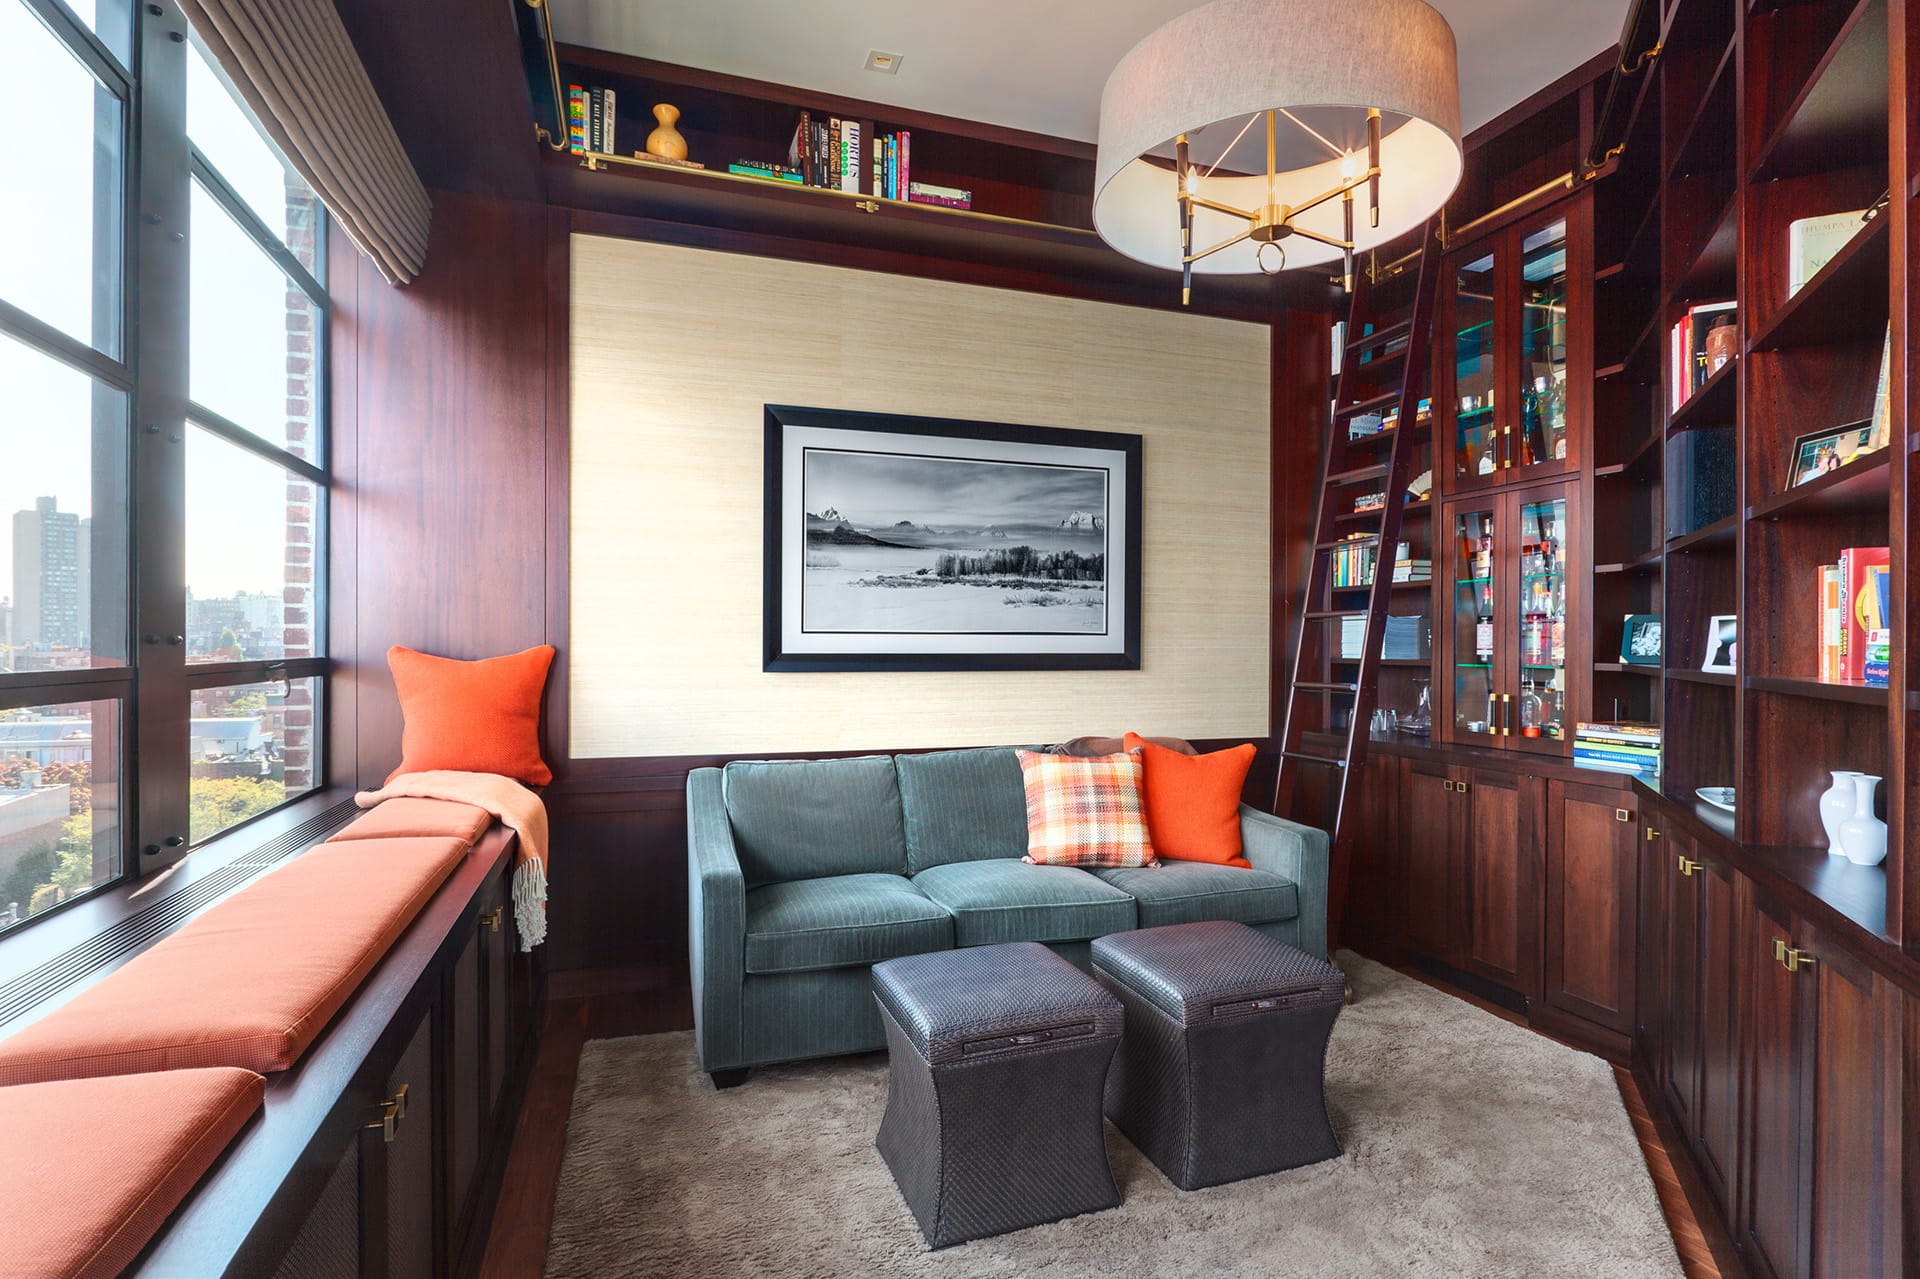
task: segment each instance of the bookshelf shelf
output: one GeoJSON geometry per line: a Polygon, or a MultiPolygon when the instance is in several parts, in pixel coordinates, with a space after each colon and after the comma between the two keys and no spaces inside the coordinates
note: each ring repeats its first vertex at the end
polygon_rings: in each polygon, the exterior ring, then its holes
{"type": "Polygon", "coordinates": [[[1755,150],[1752,179],[1757,182],[1783,180],[1856,164],[1877,151],[1884,163],[1887,145],[1888,49],[1885,0],[1856,0],[1840,30],[1766,140],[1755,150]]]}
{"type": "Polygon", "coordinates": [[[1667,432],[1670,437],[1687,430],[1730,424],[1737,409],[1738,359],[1737,355],[1713,374],[1669,417],[1667,432]]]}
{"type": "Polygon", "coordinates": [[[1750,675],[1745,677],[1745,687],[1753,691],[1847,703],[1883,707],[1888,703],[1889,690],[1884,686],[1872,686],[1852,681],[1836,683],[1804,678],[1750,675]]]}
{"type": "Polygon", "coordinates": [[[1720,55],[1698,105],[1672,149],[1673,160],[1669,176],[1685,175],[1723,167],[1733,151],[1735,74],[1733,70],[1736,48],[1730,40],[1720,55]]]}
{"type": "Polygon", "coordinates": [[[1597,672],[1613,674],[1628,674],[1656,680],[1660,678],[1661,672],[1659,667],[1615,662],[1595,663],[1593,669],[1597,672]]]}
{"type": "Polygon", "coordinates": [[[1676,668],[1668,668],[1665,672],[1666,680],[1679,683],[1716,687],[1732,690],[1737,687],[1737,675],[1676,668]]]}
{"type": "Polygon", "coordinates": [[[1598,575],[1626,575],[1658,572],[1661,567],[1664,551],[1657,549],[1625,561],[1596,565],[1593,571],[1598,575]]]}
{"type": "Polygon", "coordinates": [[[1625,475],[1632,477],[1654,470],[1653,463],[1659,460],[1663,438],[1655,432],[1642,440],[1627,456],[1622,462],[1597,467],[1595,473],[1597,477],[1604,478],[1625,475]]]}
{"type": "Polygon", "coordinates": [[[1749,343],[1749,351],[1767,351],[1851,341],[1881,339],[1887,325],[1885,282],[1889,271],[1890,219],[1884,213],[1865,225],[1793,298],[1780,307],[1762,324],[1749,343]]]}
{"type": "Polygon", "coordinates": [[[1700,243],[1685,271],[1680,273],[1669,291],[1672,300],[1705,300],[1730,294],[1734,291],[1737,262],[1738,234],[1738,191],[1730,191],[1719,206],[1721,211],[1700,243]]]}
{"type": "Polygon", "coordinates": [[[1746,511],[1748,520],[1841,516],[1887,515],[1891,480],[1891,449],[1866,460],[1857,462],[1771,497],[1746,511]]]}
{"type": "Polygon", "coordinates": [[[1665,548],[1667,555],[1691,551],[1732,550],[1736,546],[1740,529],[1740,517],[1736,514],[1724,518],[1686,535],[1667,540],[1665,548]]]}

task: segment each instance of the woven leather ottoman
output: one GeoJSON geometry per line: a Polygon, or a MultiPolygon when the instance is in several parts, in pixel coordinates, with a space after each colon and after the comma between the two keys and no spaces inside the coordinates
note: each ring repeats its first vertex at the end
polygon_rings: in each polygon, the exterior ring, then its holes
{"type": "Polygon", "coordinates": [[[1022,942],[931,953],[886,961],[873,968],[873,981],[889,1048],[891,1087],[876,1144],[930,1246],[937,1248],[1115,1206],[1120,1201],[1105,1151],[1102,1089],[1122,1030],[1122,1005],[1093,979],[1039,943],[1022,942]]]}
{"type": "Polygon", "coordinates": [[[1318,1162],[1341,1153],[1325,1107],[1323,1082],[1326,1047],[1344,999],[1344,976],[1335,966],[1241,923],[1207,922],[1168,926],[1098,938],[1092,944],[1094,975],[1124,1003],[1127,1021],[1125,1037],[1107,1088],[1106,1112],[1116,1126],[1179,1187],[1190,1190],[1318,1162]]]}

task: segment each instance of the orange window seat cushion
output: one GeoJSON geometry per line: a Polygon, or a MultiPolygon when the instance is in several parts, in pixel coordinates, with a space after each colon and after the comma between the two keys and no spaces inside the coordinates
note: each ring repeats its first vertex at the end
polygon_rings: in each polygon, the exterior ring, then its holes
{"type": "Polygon", "coordinates": [[[397,797],[382,802],[361,814],[327,841],[334,842],[380,838],[449,837],[473,843],[490,827],[494,819],[488,811],[475,805],[443,800],[411,797],[397,797]]]}
{"type": "Polygon", "coordinates": [[[1142,788],[1148,828],[1156,852],[1161,858],[1248,867],[1250,863],[1244,859],[1239,814],[1241,796],[1256,749],[1251,743],[1203,755],[1179,753],[1129,732],[1124,740],[1128,751],[1140,751],[1143,768],[1142,788]]]}
{"type": "Polygon", "coordinates": [[[124,1271],[261,1106],[265,1081],[253,1072],[225,1067],[30,1084],[0,1089],[0,1132],[5,1132],[6,1156],[0,1159],[0,1236],[5,1249],[0,1271],[24,1279],[108,1279],[124,1271]]]}
{"type": "Polygon", "coordinates": [[[536,787],[552,781],[552,772],[540,753],[539,736],[541,701],[555,649],[543,644],[516,654],[472,661],[443,658],[395,645],[389,649],[388,660],[402,712],[402,762],[386,780],[408,773],[442,770],[499,774],[536,787]]]}
{"type": "Polygon", "coordinates": [[[226,1065],[270,1074],[290,1067],[308,1048],[469,850],[466,841],[450,838],[360,840],[322,844],[225,900],[56,1010],[0,1042],[0,1085],[226,1065]]]}

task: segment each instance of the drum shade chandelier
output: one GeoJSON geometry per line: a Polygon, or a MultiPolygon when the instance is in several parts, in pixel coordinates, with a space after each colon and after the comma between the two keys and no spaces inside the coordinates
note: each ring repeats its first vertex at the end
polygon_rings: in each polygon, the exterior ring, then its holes
{"type": "Polygon", "coordinates": [[[1463,172],[1456,45],[1449,23],[1424,0],[1217,0],[1168,22],[1135,46],[1114,69],[1102,93],[1093,210],[1094,226],[1111,248],[1146,264],[1182,272],[1183,302],[1190,299],[1193,273],[1244,274],[1342,262],[1350,289],[1354,255],[1397,238],[1431,218],[1454,192],[1463,172]],[[1255,159],[1264,140],[1265,165],[1255,159]],[[1357,217],[1356,196],[1367,205],[1357,217]]]}

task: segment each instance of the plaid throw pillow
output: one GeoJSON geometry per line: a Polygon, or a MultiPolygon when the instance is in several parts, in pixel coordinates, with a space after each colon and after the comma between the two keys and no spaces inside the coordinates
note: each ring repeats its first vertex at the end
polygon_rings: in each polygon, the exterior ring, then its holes
{"type": "Polygon", "coordinates": [[[1024,860],[1034,864],[1090,868],[1135,867],[1157,864],[1149,836],[1141,800],[1142,765],[1137,753],[1079,758],[1021,750],[1018,755],[1023,774],[1028,825],[1028,852],[1024,860]]]}

